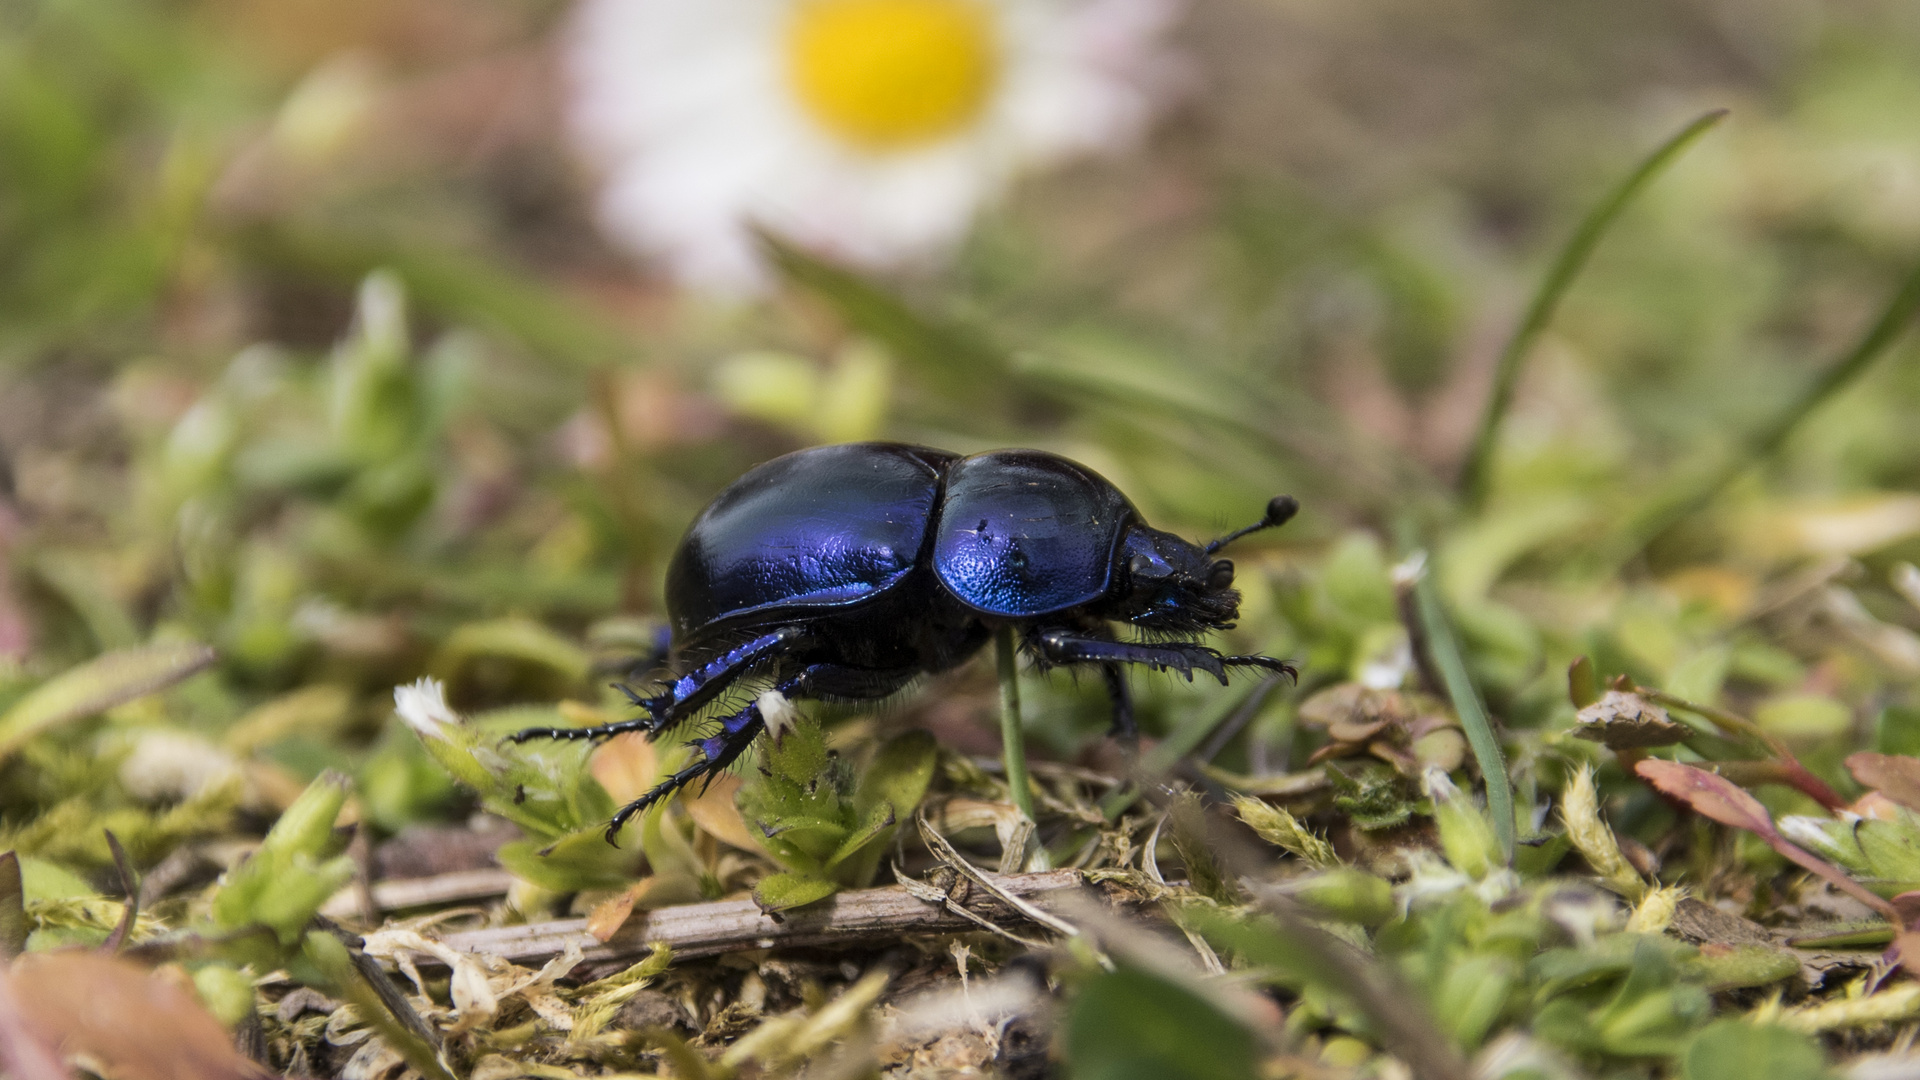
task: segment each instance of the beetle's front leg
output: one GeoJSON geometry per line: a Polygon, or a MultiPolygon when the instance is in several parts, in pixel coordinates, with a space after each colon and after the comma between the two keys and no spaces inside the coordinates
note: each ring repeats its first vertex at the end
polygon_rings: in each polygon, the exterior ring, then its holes
{"type": "Polygon", "coordinates": [[[1151,645],[1116,641],[1067,630],[1044,630],[1028,639],[1044,663],[1055,665],[1068,665],[1080,663],[1137,664],[1160,670],[1176,670],[1190,679],[1195,668],[1211,674],[1224,686],[1227,682],[1227,670],[1234,667],[1258,667],[1284,674],[1291,678],[1297,677],[1296,669],[1288,662],[1264,656],[1224,655],[1206,646],[1181,643],[1151,645]]]}
{"type": "Polygon", "coordinates": [[[538,738],[565,740],[598,739],[630,731],[642,731],[651,736],[680,722],[714,699],[743,674],[760,663],[800,648],[807,642],[810,632],[802,626],[787,626],[759,636],[719,656],[668,684],[661,694],[644,698],[626,686],[620,687],[635,705],[645,710],[648,715],[610,724],[581,728],[527,728],[508,737],[510,742],[519,743],[538,738]]]}

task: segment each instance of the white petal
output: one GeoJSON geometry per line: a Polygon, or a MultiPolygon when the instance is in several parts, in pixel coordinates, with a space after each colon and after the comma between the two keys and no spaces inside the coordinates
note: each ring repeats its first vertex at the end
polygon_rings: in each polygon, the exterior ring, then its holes
{"type": "Polygon", "coordinates": [[[443,683],[431,678],[422,678],[414,683],[394,688],[395,711],[410,727],[423,737],[446,738],[446,729],[460,725],[460,720],[446,702],[443,683]]]}

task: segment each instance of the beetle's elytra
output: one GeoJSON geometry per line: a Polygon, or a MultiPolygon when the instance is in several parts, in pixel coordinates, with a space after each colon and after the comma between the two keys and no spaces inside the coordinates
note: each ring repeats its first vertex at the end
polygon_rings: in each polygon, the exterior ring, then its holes
{"type": "MultiPolygon", "coordinates": [[[[653,736],[685,720],[744,677],[761,676],[787,697],[858,701],[890,696],[918,676],[952,668],[977,652],[1000,625],[1012,625],[1039,665],[1098,667],[1111,696],[1115,734],[1135,734],[1131,702],[1120,665],[1207,672],[1225,684],[1229,668],[1252,667],[1293,675],[1292,665],[1266,656],[1226,656],[1197,642],[1201,635],[1230,626],[1239,609],[1231,562],[1213,556],[1223,545],[1249,532],[1282,524],[1298,510],[1292,497],[1276,497],[1261,521],[1202,547],[1148,526],[1118,489],[1091,470],[1057,455],[1033,450],[1001,450],[964,457],[915,445],[873,442],[816,447],[788,454],[752,469],[720,493],[693,522],[670,563],[666,589],[673,669],[683,672],[649,698],[627,691],[646,715],[594,728],[522,730],[513,740],[599,738],[634,730],[653,736]],[[1118,640],[1110,624],[1124,622],[1152,634],[1152,643],[1118,640]]],[[[742,754],[765,724],[757,701],[721,720],[718,732],[695,741],[700,757],[618,812],[608,828],[610,841],[629,817],[695,779],[719,772],[742,754]]]]}

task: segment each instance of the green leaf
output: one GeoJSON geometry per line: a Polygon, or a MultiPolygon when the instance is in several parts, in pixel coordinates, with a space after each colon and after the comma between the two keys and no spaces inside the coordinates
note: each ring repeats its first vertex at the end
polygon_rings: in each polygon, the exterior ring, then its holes
{"type": "Polygon", "coordinates": [[[50,727],[91,716],[172,685],[210,666],[216,658],[213,649],[196,643],[174,643],[139,647],[108,652],[50,679],[13,705],[0,719],[0,761],[10,756],[28,739],[50,727]]]}
{"type": "MultiPolygon", "coordinates": [[[[349,784],[341,775],[327,771],[317,778],[280,817],[260,846],[244,863],[230,873],[212,899],[211,912],[215,926],[230,931],[256,926],[270,927],[283,948],[295,946],[320,906],[354,875],[353,860],[337,853],[340,847],[332,827],[346,798],[349,784]]],[[[241,938],[234,941],[235,961],[263,963],[274,960],[257,939],[241,938]]]]}
{"type": "Polygon", "coordinates": [[[28,901],[36,901],[93,897],[98,893],[86,880],[65,867],[47,860],[30,857],[21,857],[20,864],[24,896],[28,901]]]}
{"type": "Polygon", "coordinates": [[[1825,1058],[1818,1044],[1809,1036],[1776,1026],[1758,1026],[1732,1018],[1717,1021],[1703,1029],[1687,1047],[1682,1063],[1683,1080],[1753,1080],[1762,1076],[1770,1080],[1816,1080],[1825,1075],[1825,1058]]]}
{"type": "Polygon", "coordinates": [[[1920,819],[1904,809],[1896,819],[1865,819],[1854,825],[1853,836],[1874,877],[1887,882],[1920,882],[1920,819]]]}
{"type": "Polygon", "coordinates": [[[602,827],[589,827],[549,843],[531,839],[514,840],[501,847],[496,857],[500,865],[516,876],[542,888],[562,892],[625,887],[641,875],[643,858],[637,847],[617,848],[607,842],[602,827]]]}
{"type": "Polygon", "coordinates": [[[1478,1047],[1505,1010],[1517,980],[1515,966],[1504,956],[1475,955],[1462,958],[1447,968],[1433,997],[1435,1018],[1456,1044],[1469,1051],[1478,1047]]]}
{"type": "Polygon", "coordinates": [[[794,785],[787,793],[795,796],[817,792],[823,786],[822,781],[830,775],[828,750],[825,737],[817,719],[802,713],[790,729],[782,735],[768,739],[764,756],[764,764],[770,776],[794,785]]]}
{"type": "Polygon", "coordinates": [[[1128,964],[1092,978],[1074,1002],[1064,1028],[1069,1074],[1074,1080],[1241,1080],[1258,1074],[1257,1044],[1252,1033],[1205,998],[1185,986],[1128,964]]]}
{"type": "Polygon", "coordinates": [[[252,1014],[257,1004],[252,974],[226,964],[212,963],[199,968],[192,973],[194,988],[202,1001],[223,1026],[233,1029],[252,1014]]]}
{"type": "Polygon", "coordinates": [[[1711,992],[1768,985],[1792,977],[1800,971],[1800,960],[1792,951],[1761,945],[1739,945],[1726,952],[1713,955],[1704,954],[1683,963],[1680,970],[1690,979],[1699,982],[1711,992]]]}
{"type": "Polygon", "coordinates": [[[1430,774],[1435,822],[1444,854],[1451,865],[1475,880],[1480,880],[1503,862],[1501,845],[1494,824],[1474,802],[1471,796],[1460,790],[1436,770],[1430,774]]]}
{"type": "Polygon", "coordinates": [[[838,884],[827,878],[782,871],[762,879],[753,889],[753,898],[762,910],[770,912],[784,911],[806,905],[830,896],[839,890],[838,884]]]}
{"type": "Polygon", "coordinates": [[[1309,911],[1329,919],[1371,927],[1378,926],[1392,918],[1396,910],[1391,886],[1386,880],[1360,870],[1341,868],[1310,875],[1288,882],[1287,894],[1309,911]]]}
{"type": "Polygon", "coordinates": [[[870,844],[882,839],[891,832],[898,820],[891,804],[884,802],[872,808],[862,826],[849,834],[839,847],[823,861],[829,869],[839,864],[870,844]]]}
{"type": "Polygon", "coordinates": [[[1597,938],[1590,946],[1575,948],[1557,948],[1540,953],[1528,963],[1528,977],[1536,986],[1536,995],[1545,998],[1625,974],[1632,968],[1636,950],[1649,940],[1659,947],[1692,951],[1679,943],[1637,934],[1619,933],[1597,938]]]}
{"type": "Polygon", "coordinates": [[[249,912],[249,921],[271,927],[284,946],[295,943],[323,904],[352,879],[356,867],[351,857],[343,855],[318,864],[303,854],[292,859],[259,890],[249,912]]]}
{"type": "MultiPolygon", "coordinates": [[[[1481,771],[1486,790],[1488,820],[1496,843],[1495,861],[1502,865],[1511,864],[1516,840],[1513,788],[1500,742],[1469,673],[1463,653],[1430,574],[1421,574],[1413,586],[1413,600],[1418,620],[1427,635],[1429,651],[1481,771]]],[[[1473,873],[1462,865],[1463,872],[1473,873]]]]}
{"type": "Polygon", "coordinates": [[[256,855],[283,859],[300,853],[317,859],[334,848],[333,828],[352,784],[345,776],[329,771],[318,776],[281,815],[262,842],[256,855]]]}
{"type": "Polygon", "coordinates": [[[804,817],[785,818],[762,828],[763,835],[768,839],[806,851],[817,858],[826,859],[845,839],[851,830],[836,822],[804,817]]]}
{"type": "Polygon", "coordinates": [[[883,803],[890,804],[896,817],[901,821],[911,817],[929,786],[938,758],[938,747],[933,734],[925,731],[910,731],[889,740],[868,765],[860,781],[853,803],[856,812],[862,820],[870,818],[873,810],[883,803]]]}

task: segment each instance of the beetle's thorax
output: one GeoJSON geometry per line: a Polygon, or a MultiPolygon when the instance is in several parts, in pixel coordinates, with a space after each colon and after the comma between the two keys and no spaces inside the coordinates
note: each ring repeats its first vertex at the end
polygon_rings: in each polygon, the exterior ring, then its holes
{"type": "Polygon", "coordinates": [[[1225,628],[1237,617],[1239,594],[1232,588],[1233,570],[1230,561],[1210,559],[1202,548],[1182,538],[1135,522],[1123,535],[1116,561],[1112,607],[1104,614],[1149,630],[1183,633],[1225,628]]]}

